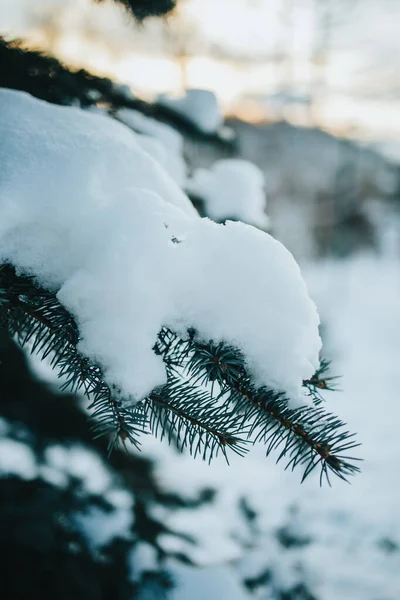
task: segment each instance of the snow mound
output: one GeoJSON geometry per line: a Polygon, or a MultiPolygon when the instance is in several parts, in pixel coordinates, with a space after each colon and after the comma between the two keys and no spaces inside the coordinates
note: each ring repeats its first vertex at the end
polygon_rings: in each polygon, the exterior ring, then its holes
{"type": "Polygon", "coordinates": [[[171,96],[164,94],[159,95],[157,100],[158,104],[166,106],[175,112],[183,116],[194,124],[197,128],[206,133],[215,133],[223,123],[223,117],[221,109],[214,93],[208,90],[198,89],[186,89],[184,95],[179,97],[171,96]]]}
{"type": "Polygon", "coordinates": [[[169,565],[176,585],[171,592],[170,596],[171,600],[203,600],[204,598],[238,600],[249,600],[250,597],[239,581],[239,578],[229,566],[221,565],[204,569],[190,567],[176,563],[169,565]]]}
{"type": "Polygon", "coordinates": [[[134,132],[113,120],[75,108],[51,105],[21,92],[0,90],[0,263],[10,262],[21,272],[35,276],[40,284],[57,292],[59,299],[76,318],[82,337],[79,350],[102,365],[108,382],[116,384],[131,401],[142,398],[166,379],[163,361],[152,350],[161,326],[168,326],[184,336],[188,327],[195,327],[204,340],[226,341],[242,349],[257,383],[295,394],[300,393],[302,380],[311,376],[317,366],[320,343],[317,311],[309,297],[298,267],[291,254],[268,234],[238,222],[221,225],[199,217],[186,196],[156,161],[143,151],[134,132]]]}
{"type": "Polygon", "coordinates": [[[117,111],[116,115],[117,119],[135,131],[146,136],[145,145],[144,149],[159,161],[172,178],[182,187],[186,178],[186,166],[183,156],[183,139],[180,134],[164,123],[152,119],[133,109],[122,108],[117,111]]]}
{"type": "Polygon", "coordinates": [[[198,168],[187,182],[186,188],[189,193],[204,199],[206,211],[209,217],[220,222],[230,218],[254,225],[260,228],[265,228],[268,223],[268,218],[264,211],[266,200],[264,188],[264,176],[260,169],[254,164],[242,159],[224,159],[215,162],[210,169],[198,168]]]}

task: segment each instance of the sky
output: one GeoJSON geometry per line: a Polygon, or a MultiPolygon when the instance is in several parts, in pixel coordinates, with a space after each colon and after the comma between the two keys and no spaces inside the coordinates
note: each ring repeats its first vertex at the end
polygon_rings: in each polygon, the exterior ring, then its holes
{"type": "Polygon", "coordinates": [[[187,0],[180,3],[177,16],[167,19],[150,19],[139,29],[111,1],[100,6],[85,0],[0,0],[1,32],[13,36],[23,36],[33,43],[50,49],[70,64],[82,65],[128,83],[142,96],[151,97],[160,92],[177,92],[183,87],[199,87],[214,90],[227,111],[251,120],[282,117],[305,124],[310,118],[326,128],[385,140],[400,141],[400,111],[397,100],[400,94],[400,43],[397,31],[400,20],[400,2],[393,0],[187,0]],[[310,97],[313,102],[313,112],[309,111],[310,97]]]}

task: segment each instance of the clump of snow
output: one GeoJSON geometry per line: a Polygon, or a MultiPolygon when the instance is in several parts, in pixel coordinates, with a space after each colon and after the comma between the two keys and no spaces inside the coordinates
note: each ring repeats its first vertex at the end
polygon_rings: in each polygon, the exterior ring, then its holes
{"type": "Polygon", "coordinates": [[[129,559],[131,578],[134,580],[139,579],[142,573],[146,571],[156,571],[158,562],[157,551],[155,547],[144,541],[139,541],[134,547],[130,553],[130,561],[129,559]]]}
{"type": "Polygon", "coordinates": [[[243,159],[224,159],[215,162],[210,169],[198,168],[185,186],[188,192],[204,200],[207,215],[214,220],[220,222],[230,218],[248,223],[264,229],[268,223],[268,218],[264,211],[266,203],[266,197],[264,189],[265,182],[264,175],[257,166],[243,159]]]}
{"type": "Polygon", "coordinates": [[[183,139],[180,134],[164,123],[152,119],[133,109],[121,108],[116,113],[116,118],[135,131],[144,135],[139,137],[139,141],[143,146],[145,150],[158,160],[173,179],[182,187],[186,178],[186,166],[183,156],[183,139]]]}
{"type": "Polygon", "coordinates": [[[116,117],[128,126],[138,132],[154,137],[163,143],[169,150],[179,154],[183,153],[183,139],[181,135],[166,124],[146,116],[138,111],[133,109],[121,108],[116,113],[116,117]]]}
{"type": "Polygon", "coordinates": [[[204,340],[225,341],[242,349],[255,382],[292,394],[299,393],[303,379],[310,377],[318,365],[319,342],[317,309],[309,297],[298,267],[291,254],[269,235],[243,223],[228,222],[225,226],[200,218],[188,199],[158,163],[143,151],[134,133],[113,120],[74,108],[50,105],[21,92],[1,90],[0,98],[0,262],[10,262],[22,272],[35,276],[40,284],[58,292],[58,298],[76,318],[82,335],[80,350],[102,366],[108,381],[117,385],[128,398],[141,399],[166,378],[163,362],[152,350],[161,326],[168,326],[184,336],[188,327],[195,327],[204,340]]]}
{"type": "Polygon", "coordinates": [[[126,539],[130,539],[132,536],[133,513],[132,506],[133,502],[131,497],[130,505],[126,507],[113,506],[111,511],[107,511],[100,507],[92,506],[84,511],[75,513],[73,519],[76,525],[85,532],[89,544],[92,549],[97,549],[109,543],[116,537],[126,539]]]}
{"type": "Polygon", "coordinates": [[[112,482],[111,472],[104,464],[96,453],[76,444],[70,447],[55,444],[46,448],[45,455],[45,459],[48,466],[58,471],[63,472],[72,477],[83,481],[88,492],[102,494],[111,486],[112,482]]]}
{"type": "Polygon", "coordinates": [[[8,438],[0,439],[0,473],[4,473],[8,474],[17,475],[24,479],[35,479],[38,474],[38,468],[35,455],[29,445],[20,441],[8,438]]]}
{"type": "Polygon", "coordinates": [[[172,96],[165,94],[159,95],[157,102],[162,105],[166,106],[175,112],[183,116],[194,124],[197,128],[206,133],[215,133],[223,123],[223,115],[217,99],[214,93],[208,90],[198,89],[186,89],[183,96],[172,96]]]}
{"type": "Polygon", "coordinates": [[[227,566],[218,566],[201,569],[179,564],[175,562],[175,564],[170,564],[169,568],[176,584],[170,595],[171,600],[204,600],[204,598],[209,598],[213,599],[222,598],[232,600],[249,600],[249,596],[244,587],[240,582],[239,578],[235,572],[227,566]]]}
{"type": "Polygon", "coordinates": [[[220,138],[226,141],[231,142],[236,139],[236,134],[235,130],[231,127],[226,125],[222,125],[219,129],[218,133],[220,138]]]}

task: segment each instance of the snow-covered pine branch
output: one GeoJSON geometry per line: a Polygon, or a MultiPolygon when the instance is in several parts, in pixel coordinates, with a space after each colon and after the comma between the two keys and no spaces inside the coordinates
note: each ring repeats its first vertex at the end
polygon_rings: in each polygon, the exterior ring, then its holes
{"type": "Polygon", "coordinates": [[[248,161],[237,158],[217,160],[210,169],[198,168],[188,180],[185,187],[191,199],[198,203],[205,215],[217,222],[222,222],[228,219],[238,220],[255,226],[264,229],[268,226],[268,218],[265,212],[266,200],[264,175],[258,167],[248,161]]]}
{"type": "Polygon", "coordinates": [[[355,445],[342,430],[342,423],[308,401],[302,381],[310,382],[319,366],[318,316],[292,255],[271,236],[242,223],[217,224],[199,217],[189,200],[154,158],[144,151],[134,132],[111,119],[74,108],[50,105],[21,92],[0,91],[0,175],[0,249],[2,310],[9,327],[22,342],[30,340],[45,354],[52,353],[54,364],[69,374],[71,383],[92,396],[100,433],[108,432],[112,423],[115,436],[136,440],[135,433],[149,425],[153,431],[176,436],[180,445],[209,458],[218,450],[242,449],[246,437],[265,438],[268,452],[279,446],[291,465],[304,464],[305,475],[318,464],[326,475],[330,469],[343,477],[357,470],[341,454],[355,445]]]}
{"type": "Polygon", "coordinates": [[[163,94],[158,97],[157,103],[162,106],[166,106],[176,113],[195,125],[199,130],[209,134],[217,132],[223,124],[223,115],[215,94],[209,90],[195,89],[186,89],[184,95],[175,97],[163,94]]]}
{"type": "MultiPolygon", "coordinates": [[[[223,130],[220,132],[214,129],[206,132],[193,118],[189,119],[184,113],[167,103],[160,102],[150,103],[134,96],[129,86],[116,83],[107,78],[97,76],[83,69],[75,70],[69,68],[58,59],[43,52],[26,48],[20,40],[6,40],[0,36],[1,87],[26,91],[36,97],[55,104],[79,106],[83,108],[91,108],[101,104],[104,110],[111,112],[119,118],[119,113],[127,108],[158,121],[164,122],[196,141],[209,141],[228,152],[233,150],[235,142],[230,136],[226,136],[223,130]],[[49,86],[49,75],[52,79],[49,86]]],[[[220,116],[220,111],[214,96],[213,108],[220,116]]],[[[128,118],[131,122],[135,117],[130,115],[128,118]]],[[[121,120],[125,120],[126,112],[121,120]]]]}
{"type": "Polygon", "coordinates": [[[99,102],[109,102],[110,97],[123,99],[126,95],[120,86],[116,86],[108,79],[95,76],[83,69],[73,71],[64,66],[58,59],[43,52],[26,48],[20,40],[7,40],[0,36],[1,87],[26,91],[37,97],[56,104],[89,107],[99,102]],[[48,84],[51,77],[51,85],[48,84]]]}

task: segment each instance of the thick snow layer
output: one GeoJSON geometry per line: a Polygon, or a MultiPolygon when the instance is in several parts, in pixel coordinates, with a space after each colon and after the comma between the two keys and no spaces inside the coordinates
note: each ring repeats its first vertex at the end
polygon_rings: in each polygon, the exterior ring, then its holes
{"type": "Polygon", "coordinates": [[[182,115],[193,123],[197,128],[206,133],[215,133],[223,123],[223,116],[217,99],[214,93],[210,91],[201,89],[187,89],[183,96],[178,97],[161,94],[157,100],[158,103],[165,106],[182,115]]]}
{"type": "Polygon", "coordinates": [[[224,159],[215,162],[210,169],[198,168],[187,182],[186,188],[189,193],[199,197],[204,200],[207,215],[214,220],[220,222],[230,218],[254,225],[264,229],[268,223],[268,218],[264,211],[266,203],[266,197],[264,189],[265,182],[264,175],[258,167],[248,161],[240,159],[224,159]]]}
{"type": "Polygon", "coordinates": [[[117,111],[116,116],[120,121],[137,132],[143,134],[139,137],[139,141],[145,150],[158,160],[173,179],[181,186],[184,184],[186,177],[186,166],[183,156],[183,139],[180,134],[167,125],[154,119],[147,117],[138,111],[132,109],[122,108],[117,111]]]}
{"type": "Polygon", "coordinates": [[[36,276],[40,284],[57,291],[59,299],[76,317],[82,334],[81,351],[101,364],[109,381],[119,386],[125,395],[134,399],[142,398],[165,380],[165,370],[161,359],[152,349],[161,326],[168,326],[184,335],[188,327],[195,327],[203,339],[223,340],[242,348],[256,382],[296,395],[304,378],[310,377],[317,366],[320,343],[317,312],[308,295],[298,267],[290,253],[269,235],[242,223],[228,222],[226,226],[199,217],[187,198],[157,162],[141,149],[133,132],[113,120],[74,108],[51,105],[20,92],[1,90],[0,96],[0,263],[9,261],[23,272],[36,276]]]}
{"type": "Polygon", "coordinates": [[[125,108],[120,108],[116,113],[116,117],[128,126],[136,131],[156,138],[164,144],[169,150],[179,154],[183,153],[183,138],[179,133],[166,124],[146,116],[140,112],[136,110],[125,108]]]}

